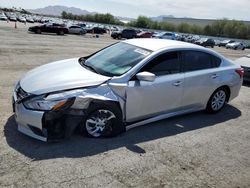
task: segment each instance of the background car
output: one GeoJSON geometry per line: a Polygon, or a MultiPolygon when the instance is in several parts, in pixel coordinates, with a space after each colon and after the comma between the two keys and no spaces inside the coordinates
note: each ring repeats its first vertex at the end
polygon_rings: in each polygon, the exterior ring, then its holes
{"type": "Polygon", "coordinates": [[[55,33],[59,35],[63,35],[68,33],[68,28],[63,24],[51,23],[47,23],[49,24],[46,24],[38,26],[34,26],[29,28],[28,31],[33,32],[39,34],[41,34],[43,32],[51,33],[55,33]]]}
{"type": "Polygon", "coordinates": [[[29,23],[34,23],[34,21],[32,17],[28,16],[27,18],[26,16],[26,21],[29,23]]]}
{"type": "Polygon", "coordinates": [[[19,22],[25,23],[26,21],[26,19],[22,16],[18,16],[17,19],[19,22]]]}
{"type": "Polygon", "coordinates": [[[83,28],[82,27],[77,25],[72,25],[74,26],[71,26],[67,29],[69,30],[69,34],[77,34],[82,35],[87,33],[87,31],[83,28]]]}
{"type": "Polygon", "coordinates": [[[15,22],[17,21],[17,19],[15,15],[10,15],[9,20],[15,22]]]}
{"type": "Polygon", "coordinates": [[[5,21],[9,20],[8,19],[5,15],[4,13],[0,13],[0,20],[5,21]]]}
{"type": "Polygon", "coordinates": [[[220,47],[226,46],[228,44],[236,42],[233,40],[224,40],[222,41],[217,45],[220,47]]]}
{"type": "Polygon", "coordinates": [[[93,27],[89,28],[85,28],[87,29],[87,33],[96,34],[102,34],[106,33],[106,30],[104,28],[98,27],[93,27]]]}
{"type": "Polygon", "coordinates": [[[198,45],[206,47],[210,47],[214,48],[215,45],[215,41],[213,39],[207,38],[203,38],[195,42],[194,43],[198,45]]]}
{"type": "Polygon", "coordinates": [[[250,82],[250,54],[248,55],[247,55],[241,58],[235,60],[235,63],[241,66],[244,70],[244,78],[243,76],[244,81],[249,82],[250,82]]]}
{"type": "Polygon", "coordinates": [[[241,42],[236,42],[232,43],[228,43],[226,46],[227,49],[241,50],[245,50],[246,46],[241,42]]]}
{"type": "Polygon", "coordinates": [[[143,32],[137,33],[137,38],[151,38],[153,36],[153,32],[141,31],[143,32]]]}
{"type": "Polygon", "coordinates": [[[177,34],[173,32],[162,32],[153,36],[155,38],[161,39],[165,39],[176,40],[177,38],[177,34]]]}
{"type": "Polygon", "coordinates": [[[129,29],[123,29],[122,31],[116,32],[112,32],[111,37],[114,39],[122,39],[122,38],[126,39],[130,39],[135,38],[137,37],[137,33],[135,29],[131,29],[127,28],[129,29]]]}
{"type": "Polygon", "coordinates": [[[84,23],[77,23],[79,24],[75,24],[77,25],[81,27],[81,28],[85,28],[86,26],[86,24],[84,23]]]}

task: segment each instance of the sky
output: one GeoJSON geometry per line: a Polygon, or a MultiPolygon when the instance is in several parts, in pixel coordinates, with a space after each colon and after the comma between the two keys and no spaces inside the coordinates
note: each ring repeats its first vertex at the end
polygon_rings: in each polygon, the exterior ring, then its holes
{"type": "Polygon", "coordinates": [[[0,0],[0,7],[21,7],[27,9],[43,8],[43,7],[51,5],[61,5],[80,8],[86,10],[93,12],[106,13],[110,13],[116,16],[119,16],[135,18],[140,15],[151,17],[162,15],[172,15],[176,17],[185,17],[216,19],[226,18],[233,19],[242,20],[246,20],[250,21],[250,0],[32,0],[34,1],[26,0],[0,0]]]}

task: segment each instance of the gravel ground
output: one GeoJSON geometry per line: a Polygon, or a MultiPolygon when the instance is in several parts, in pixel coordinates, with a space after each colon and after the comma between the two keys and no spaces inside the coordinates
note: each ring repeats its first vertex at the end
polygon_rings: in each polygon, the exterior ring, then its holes
{"type": "MultiPolygon", "coordinates": [[[[16,130],[16,126],[11,109],[11,92],[15,83],[24,73],[33,68],[49,62],[62,59],[87,55],[116,41],[107,36],[102,36],[98,39],[91,36],[75,36],[39,35],[26,33],[28,25],[18,24],[18,28],[14,29],[14,23],[0,22],[0,126],[0,187],[127,187],[223,187],[227,188],[250,187],[250,102],[249,98],[250,90],[249,86],[243,86],[239,97],[226,106],[224,110],[215,115],[209,115],[203,112],[172,118],[133,129],[115,138],[105,139],[95,139],[85,138],[77,134],[73,135],[71,139],[56,143],[43,143],[23,135],[16,130]]],[[[250,50],[242,51],[235,51],[222,48],[215,48],[215,50],[223,54],[229,58],[234,59],[246,54],[250,54],[250,50]]]]}

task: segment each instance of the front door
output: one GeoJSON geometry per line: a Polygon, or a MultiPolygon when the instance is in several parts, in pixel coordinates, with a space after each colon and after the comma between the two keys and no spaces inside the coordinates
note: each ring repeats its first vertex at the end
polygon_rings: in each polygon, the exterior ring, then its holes
{"type": "Polygon", "coordinates": [[[156,79],[152,82],[146,81],[139,81],[135,77],[130,80],[126,91],[127,98],[126,103],[126,118],[127,122],[131,122],[140,120],[148,118],[165,113],[173,111],[181,107],[183,91],[184,75],[181,71],[181,69],[178,52],[167,52],[158,56],[154,59],[145,65],[139,72],[143,72],[145,71],[153,73],[156,75],[156,79]]]}

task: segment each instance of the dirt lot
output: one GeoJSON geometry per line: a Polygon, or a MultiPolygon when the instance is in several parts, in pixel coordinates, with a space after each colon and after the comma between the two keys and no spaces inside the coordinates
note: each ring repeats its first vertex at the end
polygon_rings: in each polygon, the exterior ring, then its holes
{"type": "MultiPolygon", "coordinates": [[[[16,81],[27,71],[37,66],[56,60],[87,55],[115,41],[106,36],[101,36],[98,40],[90,35],[86,36],[64,36],[27,34],[27,26],[18,25],[18,29],[14,29],[14,23],[9,24],[1,22],[0,27],[0,134],[0,187],[223,187],[227,188],[234,187],[250,187],[250,102],[249,98],[250,90],[249,86],[243,86],[239,97],[233,101],[219,114],[211,115],[201,112],[169,119],[133,129],[115,138],[107,139],[89,139],[76,134],[71,139],[58,143],[43,143],[23,135],[17,131],[11,108],[11,92],[16,81]]],[[[245,54],[250,54],[250,51],[237,51],[214,48],[219,52],[230,58],[234,59],[245,54]]]]}

